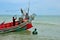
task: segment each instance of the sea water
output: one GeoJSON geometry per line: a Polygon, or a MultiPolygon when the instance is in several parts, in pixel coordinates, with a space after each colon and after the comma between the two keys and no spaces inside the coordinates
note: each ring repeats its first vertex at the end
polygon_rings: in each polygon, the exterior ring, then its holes
{"type": "MultiPolygon", "coordinates": [[[[32,33],[36,27],[38,34],[39,35],[33,35],[31,32],[31,35],[27,35],[15,34],[11,33],[13,34],[9,34],[5,35],[5,34],[0,35],[0,40],[60,40],[60,16],[36,16],[34,20],[32,21],[33,27],[30,29],[29,29],[32,33]]],[[[4,20],[6,24],[6,22],[11,22],[12,21],[12,17],[14,16],[10,16],[6,15],[4,16],[0,16],[0,22],[1,24],[4,20]]],[[[18,16],[17,15],[17,17],[18,17],[18,16]]],[[[18,21],[18,18],[17,19],[18,21]]]]}

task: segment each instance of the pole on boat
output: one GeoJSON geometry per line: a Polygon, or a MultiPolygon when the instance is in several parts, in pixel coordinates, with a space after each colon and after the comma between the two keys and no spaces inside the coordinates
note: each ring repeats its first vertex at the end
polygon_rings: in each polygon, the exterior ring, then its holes
{"type": "Polygon", "coordinates": [[[26,13],[29,13],[30,9],[30,0],[28,2],[28,12],[26,13]]]}

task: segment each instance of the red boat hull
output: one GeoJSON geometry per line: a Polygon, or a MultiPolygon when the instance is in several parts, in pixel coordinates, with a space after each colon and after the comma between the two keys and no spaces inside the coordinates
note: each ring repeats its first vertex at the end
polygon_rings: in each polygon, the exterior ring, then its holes
{"type": "MultiPolygon", "coordinates": [[[[18,21],[16,21],[15,24],[15,26],[13,26],[13,22],[11,22],[0,25],[0,30],[7,29],[11,29],[9,28],[16,27],[18,24],[19,26],[18,21]]],[[[29,28],[33,27],[31,23],[30,23],[26,25],[26,29],[31,29],[29,28]]]]}

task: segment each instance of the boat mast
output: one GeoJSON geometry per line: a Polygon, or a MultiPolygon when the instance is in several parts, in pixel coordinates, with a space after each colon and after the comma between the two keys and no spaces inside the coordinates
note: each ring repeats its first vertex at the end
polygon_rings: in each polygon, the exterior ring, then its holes
{"type": "Polygon", "coordinates": [[[28,14],[30,10],[30,0],[28,2],[28,14]]]}

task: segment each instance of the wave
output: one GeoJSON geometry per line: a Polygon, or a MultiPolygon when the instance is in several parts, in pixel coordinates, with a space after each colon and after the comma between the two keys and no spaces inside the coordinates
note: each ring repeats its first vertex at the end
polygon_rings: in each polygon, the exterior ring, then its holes
{"type": "Polygon", "coordinates": [[[41,22],[37,21],[39,22],[33,22],[34,24],[38,24],[49,25],[55,25],[60,26],[60,24],[58,23],[46,22],[41,22]]]}

